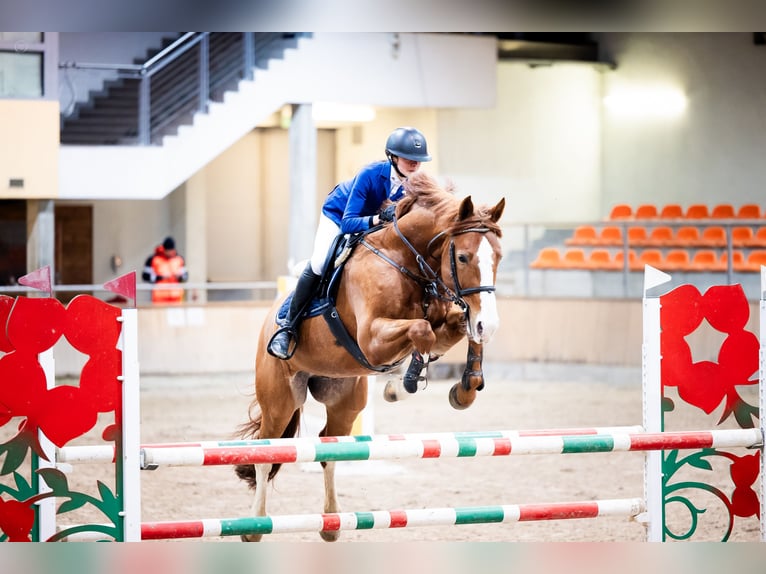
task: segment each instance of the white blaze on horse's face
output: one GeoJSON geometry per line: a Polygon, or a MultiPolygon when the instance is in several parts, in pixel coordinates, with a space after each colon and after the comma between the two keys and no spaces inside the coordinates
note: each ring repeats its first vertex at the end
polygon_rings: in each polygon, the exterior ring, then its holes
{"type": "MultiPolygon", "coordinates": [[[[479,295],[480,299],[480,310],[471,309],[468,326],[469,338],[478,343],[488,343],[499,326],[499,317],[496,299],[494,292],[481,291],[479,295]]],[[[493,286],[495,282],[495,253],[487,238],[483,237],[476,254],[478,266],[480,273],[480,286],[493,286]]]]}

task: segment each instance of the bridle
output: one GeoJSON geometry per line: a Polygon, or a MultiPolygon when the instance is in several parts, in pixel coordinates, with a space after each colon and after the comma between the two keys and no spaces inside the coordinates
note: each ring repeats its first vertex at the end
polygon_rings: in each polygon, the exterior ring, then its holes
{"type": "Polygon", "coordinates": [[[488,227],[472,227],[449,233],[441,231],[431,238],[427,245],[426,253],[431,253],[434,243],[446,236],[449,240],[450,273],[455,289],[451,289],[443,280],[439,274],[429,265],[425,259],[405,236],[399,227],[397,217],[393,217],[393,226],[398,236],[415,257],[420,272],[420,276],[394,261],[379,249],[368,242],[363,238],[360,243],[369,250],[405,275],[422,286],[427,296],[454,303],[463,309],[467,315],[469,308],[464,297],[472,294],[484,292],[492,293],[496,290],[495,285],[482,285],[474,287],[462,288],[458,279],[457,266],[455,251],[454,236],[469,233],[486,233],[493,231],[488,227]]]}

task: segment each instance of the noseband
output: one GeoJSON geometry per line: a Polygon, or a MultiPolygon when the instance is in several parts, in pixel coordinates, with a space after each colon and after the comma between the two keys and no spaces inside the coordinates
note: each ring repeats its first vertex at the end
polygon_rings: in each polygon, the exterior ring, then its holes
{"type": "MultiPolygon", "coordinates": [[[[423,286],[425,293],[431,297],[455,303],[468,313],[468,305],[465,300],[464,296],[482,292],[494,292],[496,289],[494,285],[483,285],[467,288],[462,288],[458,279],[457,266],[455,251],[454,236],[466,233],[486,233],[492,230],[486,227],[472,227],[452,233],[448,235],[450,241],[449,250],[451,279],[455,287],[454,291],[447,286],[437,272],[430,266],[424,258],[404,235],[399,227],[397,218],[393,217],[393,227],[402,241],[414,255],[420,271],[420,276],[414,273],[405,267],[398,264],[374,246],[362,239],[361,244],[404,274],[423,286]]],[[[445,231],[440,231],[428,242],[426,252],[431,253],[432,245],[447,234],[445,231]]]]}

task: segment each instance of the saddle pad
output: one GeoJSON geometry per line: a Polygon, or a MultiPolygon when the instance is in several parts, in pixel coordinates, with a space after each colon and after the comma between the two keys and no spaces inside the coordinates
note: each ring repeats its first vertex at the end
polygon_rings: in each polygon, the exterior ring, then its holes
{"type": "MultiPolygon", "coordinates": [[[[330,301],[325,297],[314,297],[311,301],[309,305],[308,311],[303,314],[303,318],[313,317],[321,315],[328,306],[330,301]]],[[[291,292],[280,307],[276,315],[276,323],[278,326],[283,327],[287,325],[287,317],[289,306],[292,300],[294,292],[291,292]]]]}

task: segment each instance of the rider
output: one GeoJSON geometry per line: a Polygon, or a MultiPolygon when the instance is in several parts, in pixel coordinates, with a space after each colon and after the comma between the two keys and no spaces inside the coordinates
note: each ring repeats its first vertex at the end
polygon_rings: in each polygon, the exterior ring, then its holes
{"type": "MultiPolygon", "coordinates": [[[[378,214],[385,200],[396,202],[404,196],[403,182],[419,169],[421,162],[431,161],[424,135],[414,127],[399,127],[388,136],[385,148],[387,159],[372,163],[363,168],[353,179],[338,184],[325,199],[319,219],[311,258],[298,280],[287,315],[288,328],[278,331],[268,344],[269,353],[280,359],[287,359],[291,354],[289,350],[292,339],[296,338],[302,317],[298,315],[312,297],[323,272],[326,257],[336,235],[362,232],[383,222],[393,220],[394,203],[378,214]]],[[[423,365],[422,359],[415,375],[416,380],[423,365]]]]}

